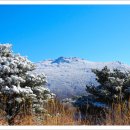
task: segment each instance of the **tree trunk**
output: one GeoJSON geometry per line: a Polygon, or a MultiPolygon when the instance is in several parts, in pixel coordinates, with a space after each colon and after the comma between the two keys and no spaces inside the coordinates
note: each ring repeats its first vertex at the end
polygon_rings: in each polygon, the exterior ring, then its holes
{"type": "Polygon", "coordinates": [[[9,125],[13,126],[14,124],[14,118],[10,118],[12,119],[8,119],[8,125],[9,125]]]}

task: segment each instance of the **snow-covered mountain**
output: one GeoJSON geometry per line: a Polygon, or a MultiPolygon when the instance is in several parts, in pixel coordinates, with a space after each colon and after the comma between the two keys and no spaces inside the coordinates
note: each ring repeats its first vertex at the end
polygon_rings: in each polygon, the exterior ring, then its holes
{"type": "Polygon", "coordinates": [[[95,69],[101,69],[105,66],[108,66],[108,68],[113,69],[117,68],[123,71],[127,71],[130,70],[130,66],[127,65],[117,61],[118,62],[91,62],[84,59],[74,57],[70,58],[60,57],[54,60],[45,60],[36,64],[36,68],[35,72],[38,73],[42,73],[44,72],[46,74],[48,82],[48,86],[51,91],[57,95],[57,97],[62,99],[65,98],[70,98],[74,96],[84,95],[88,93],[85,90],[87,85],[91,83],[98,85],[97,81],[95,79],[95,74],[90,70],[95,69]]]}

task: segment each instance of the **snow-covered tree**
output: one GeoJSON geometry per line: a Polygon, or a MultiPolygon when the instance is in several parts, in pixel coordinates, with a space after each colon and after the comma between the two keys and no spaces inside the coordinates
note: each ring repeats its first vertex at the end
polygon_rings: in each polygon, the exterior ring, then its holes
{"type": "Polygon", "coordinates": [[[97,78],[97,81],[101,84],[98,86],[97,87],[92,85],[88,86],[87,87],[87,91],[91,94],[95,96],[98,101],[101,101],[109,103],[116,102],[120,102],[125,100],[129,100],[128,99],[130,95],[130,73],[128,72],[121,72],[120,70],[116,69],[115,69],[112,71],[111,71],[106,67],[105,67],[101,70],[94,70],[92,71],[96,74],[97,78]]]}
{"type": "Polygon", "coordinates": [[[6,117],[8,121],[9,125],[13,125],[13,123],[14,119],[19,112],[24,108],[25,110],[28,109],[33,112],[46,112],[46,110],[44,108],[44,104],[49,100],[53,99],[54,95],[52,92],[51,94],[49,89],[45,87],[46,82],[46,78],[44,74],[38,75],[31,72],[35,69],[35,65],[31,62],[25,57],[23,57],[18,54],[14,54],[12,51],[12,45],[10,44],[0,44],[0,108],[6,112],[6,117]]]}

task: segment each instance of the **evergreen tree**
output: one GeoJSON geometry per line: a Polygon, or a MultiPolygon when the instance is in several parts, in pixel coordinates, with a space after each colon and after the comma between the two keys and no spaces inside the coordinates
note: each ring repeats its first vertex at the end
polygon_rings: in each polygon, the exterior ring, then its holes
{"type": "Polygon", "coordinates": [[[91,70],[95,73],[97,77],[96,80],[101,84],[98,86],[89,85],[91,86],[85,86],[88,88],[85,90],[91,94],[96,97],[97,101],[102,101],[108,103],[117,102],[121,102],[125,100],[128,100],[130,92],[130,76],[129,72],[121,72],[120,70],[116,69],[115,69],[111,71],[105,66],[102,70],[91,70]]]}
{"type": "Polygon", "coordinates": [[[30,112],[46,112],[45,108],[44,110],[44,105],[49,99],[53,99],[54,95],[55,94],[50,93],[50,90],[47,88],[45,88],[46,80],[46,78],[44,74],[40,75],[34,74],[32,72],[35,68],[34,64],[29,61],[26,57],[23,57],[18,54],[14,54],[12,51],[11,44],[0,44],[0,108],[6,112],[6,117],[8,121],[9,125],[13,125],[13,123],[14,119],[19,112],[24,108],[30,112]]]}

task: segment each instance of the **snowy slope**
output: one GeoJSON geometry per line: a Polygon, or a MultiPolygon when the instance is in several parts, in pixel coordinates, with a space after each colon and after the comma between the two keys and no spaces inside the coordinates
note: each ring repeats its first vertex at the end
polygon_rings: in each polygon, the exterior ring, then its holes
{"type": "Polygon", "coordinates": [[[54,60],[47,60],[37,63],[36,64],[36,68],[35,72],[37,73],[41,73],[43,72],[46,74],[48,82],[48,86],[52,92],[56,94],[59,98],[70,98],[70,97],[82,95],[87,94],[85,90],[86,86],[87,85],[91,83],[98,85],[98,84],[95,79],[95,74],[90,70],[93,69],[97,69],[95,68],[101,69],[105,66],[107,66],[111,69],[116,68],[121,70],[124,71],[130,70],[130,66],[127,65],[120,62],[98,62],[91,62],[84,59],[74,57],[70,58],[60,57],[58,59],[54,60]]]}

